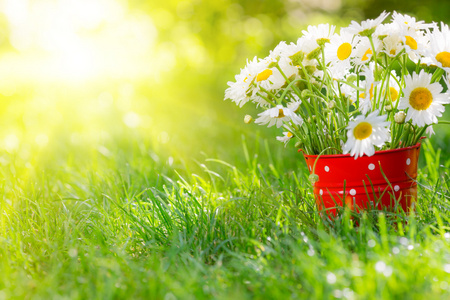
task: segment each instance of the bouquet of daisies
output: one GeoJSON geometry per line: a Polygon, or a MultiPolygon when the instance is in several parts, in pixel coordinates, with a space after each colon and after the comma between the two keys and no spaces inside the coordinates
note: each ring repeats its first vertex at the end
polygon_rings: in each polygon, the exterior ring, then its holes
{"type": "MultiPolygon", "coordinates": [[[[230,99],[241,107],[250,101],[263,110],[255,120],[255,124],[283,127],[283,135],[276,139],[286,143],[294,138],[297,146],[308,154],[350,154],[356,158],[363,155],[372,156],[376,150],[393,149],[415,145],[424,134],[433,134],[432,125],[437,123],[450,99],[450,95],[446,92],[450,83],[450,30],[447,24],[427,24],[412,17],[394,12],[390,23],[383,23],[389,14],[384,11],[378,18],[358,23],[354,21],[347,27],[335,33],[335,26],[324,24],[308,27],[296,43],[280,42],[266,58],[249,60],[247,64],[235,78],[235,82],[229,82],[225,94],[225,99],[230,99]]],[[[245,121],[249,123],[254,119],[247,114],[245,121]]]]}

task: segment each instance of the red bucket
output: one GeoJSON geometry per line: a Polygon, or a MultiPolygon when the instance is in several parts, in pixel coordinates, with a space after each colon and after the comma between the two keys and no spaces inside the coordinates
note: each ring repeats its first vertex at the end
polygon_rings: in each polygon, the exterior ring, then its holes
{"type": "Polygon", "coordinates": [[[373,208],[379,209],[386,208],[391,210],[400,206],[406,212],[413,208],[417,197],[417,183],[416,183],[420,143],[413,146],[398,149],[378,151],[371,157],[363,156],[356,159],[349,154],[335,155],[322,155],[317,159],[318,155],[304,155],[309,170],[312,174],[316,160],[315,172],[318,176],[318,181],[313,184],[315,198],[319,211],[325,211],[329,214],[336,215],[336,207],[345,205],[351,209],[358,211],[373,208]]]}

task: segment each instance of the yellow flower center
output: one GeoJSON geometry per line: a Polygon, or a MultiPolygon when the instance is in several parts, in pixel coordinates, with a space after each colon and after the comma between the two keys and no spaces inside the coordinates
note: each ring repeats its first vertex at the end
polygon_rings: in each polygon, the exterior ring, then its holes
{"type": "Polygon", "coordinates": [[[273,73],[273,71],[269,69],[267,69],[263,71],[258,74],[256,79],[258,82],[268,79],[273,73]]]}
{"type": "Polygon", "coordinates": [[[433,97],[430,91],[426,88],[422,87],[419,87],[414,89],[411,93],[409,97],[409,102],[410,104],[413,109],[421,111],[422,110],[426,110],[431,105],[433,98],[433,97]]]}
{"type": "Polygon", "coordinates": [[[290,131],[289,133],[288,131],[287,136],[289,138],[293,137],[293,135],[290,131]]]}
{"type": "Polygon", "coordinates": [[[285,117],[283,110],[284,109],[279,109],[278,116],[275,118],[281,118],[285,117]]]}
{"type": "Polygon", "coordinates": [[[370,89],[369,88],[370,99],[374,98],[373,97],[373,87],[374,87],[372,82],[370,89]]]}
{"type": "Polygon", "coordinates": [[[337,56],[339,60],[344,60],[348,58],[351,54],[352,50],[352,47],[350,43],[344,43],[340,45],[337,50],[337,56]]]}
{"type": "MultiPolygon", "coordinates": [[[[371,84],[371,86],[369,90],[370,99],[374,98],[373,97],[373,84],[371,84]]],[[[365,98],[366,96],[366,94],[365,93],[361,93],[360,96],[360,98],[365,98]]]]}
{"type": "Polygon", "coordinates": [[[441,63],[443,67],[450,67],[450,53],[445,51],[443,52],[441,52],[436,55],[436,60],[440,62],[441,63]]]}
{"type": "Polygon", "coordinates": [[[398,92],[395,88],[391,87],[390,86],[389,91],[391,99],[392,102],[393,100],[393,102],[397,100],[398,98],[398,92]]]}
{"type": "Polygon", "coordinates": [[[362,58],[362,61],[365,61],[369,59],[368,55],[371,55],[373,53],[371,49],[369,49],[371,48],[367,49],[362,58]]]}
{"type": "Polygon", "coordinates": [[[396,53],[395,49],[391,49],[393,50],[390,50],[390,54],[393,55],[397,54],[396,53]]]}
{"type": "Polygon", "coordinates": [[[372,131],[373,129],[371,124],[367,122],[361,122],[354,128],[353,133],[355,138],[359,140],[363,140],[369,137],[372,133],[372,131]]]}
{"type": "Polygon", "coordinates": [[[408,45],[411,49],[416,50],[417,50],[417,43],[415,39],[414,39],[410,36],[405,36],[406,40],[406,45],[408,45]]]}

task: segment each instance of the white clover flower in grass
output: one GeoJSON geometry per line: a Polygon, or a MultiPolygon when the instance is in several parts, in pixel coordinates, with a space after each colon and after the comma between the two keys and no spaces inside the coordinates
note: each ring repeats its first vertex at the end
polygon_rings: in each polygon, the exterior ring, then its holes
{"type": "Polygon", "coordinates": [[[356,117],[354,121],[350,121],[347,127],[347,140],[343,147],[343,152],[344,154],[348,153],[356,159],[363,155],[372,156],[375,152],[375,147],[382,147],[390,138],[389,128],[390,122],[386,121],[387,115],[378,115],[378,110],[375,110],[366,117],[362,115],[356,117]]]}
{"type": "Polygon", "coordinates": [[[443,104],[450,104],[450,99],[448,95],[441,93],[443,87],[437,82],[431,83],[432,74],[428,74],[423,69],[419,74],[415,73],[405,76],[405,88],[403,89],[404,97],[401,98],[397,109],[408,109],[407,112],[406,121],[412,120],[412,124],[422,127],[428,125],[438,122],[437,117],[441,117],[445,109],[443,104]]]}
{"type": "Polygon", "coordinates": [[[257,115],[260,117],[255,120],[255,124],[263,125],[268,124],[268,127],[275,125],[279,128],[285,123],[292,122],[297,125],[301,125],[303,121],[301,117],[297,115],[294,111],[281,105],[276,106],[267,110],[257,115]]]}
{"type": "Polygon", "coordinates": [[[363,36],[369,36],[375,32],[377,26],[381,24],[389,14],[389,13],[384,12],[379,15],[380,16],[375,19],[368,19],[364,21],[363,20],[360,24],[354,21],[352,21],[349,27],[347,27],[350,33],[355,34],[357,34],[363,36]]]}
{"type": "Polygon", "coordinates": [[[430,35],[429,33],[430,42],[429,46],[426,52],[426,56],[430,58],[434,64],[448,72],[450,72],[450,30],[448,30],[448,27],[442,26],[444,30],[438,30],[436,27],[430,35]]]}

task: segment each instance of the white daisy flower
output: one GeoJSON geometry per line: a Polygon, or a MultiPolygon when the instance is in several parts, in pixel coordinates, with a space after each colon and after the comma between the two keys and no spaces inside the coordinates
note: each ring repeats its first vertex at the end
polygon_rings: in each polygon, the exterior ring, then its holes
{"type": "Polygon", "coordinates": [[[316,59],[321,56],[321,50],[320,46],[316,43],[316,38],[311,36],[303,36],[297,40],[297,44],[301,49],[304,54],[304,59],[303,64],[304,66],[309,65],[317,65],[316,59]]]}
{"type": "MultiPolygon", "coordinates": [[[[342,29],[340,35],[336,34],[333,35],[330,40],[330,43],[326,45],[325,50],[325,60],[326,64],[330,64],[330,68],[334,69],[332,73],[342,74],[346,74],[348,70],[352,67],[350,63],[352,53],[359,40],[359,39],[352,34],[342,29]]],[[[344,76],[337,76],[336,78],[342,79],[344,76]]]]}
{"type": "MultiPolygon", "coordinates": [[[[341,95],[348,98],[352,104],[353,103],[356,102],[357,98],[357,90],[349,85],[345,83],[341,83],[340,87],[341,95]]],[[[345,81],[347,81],[349,77],[354,77],[357,75],[353,73],[348,73],[345,79],[345,81]]],[[[360,81],[359,84],[359,86],[365,86],[365,81],[360,81]]],[[[356,84],[358,83],[354,82],[355,85],[358,85],[356,84]]]]}
{"type": "Polygon", "coordinates": [[[301,100],[299,99],[297,95],[294,94],[294,96],[296,99],[296,101],[287,103],[287,108],[293,112],[297,112],[301,104],[301,100]]]}
{"type": "MultiPolygon", "coordinates": [[[[369,39],[367,38],[363,38],[358,44],[353,52],[354,54],[351,59],[354,64],[358,66],[360,66],[368,63],[371,59],[373,55],[373,51],[372,46],[369,39]]],[[[378,39],[374,39],[373,42],[375,49],[376,53],[380,52],[381,45],[381,41],[378,39]]]]}
{"type": "MultiPolygon", "coordinates": [[[[226,89],[225,94],[225,99],[230,99],[241,107],[250,100],[251,100],[259,105],[266,106],[269,104],[264,98],[259,96],[258,93],[263,94],[262,89],[271,91],[280,89],[286,82],[284,77],[277,68],[270,65],[276,61],[275,56],[269,56],[263,59],[259,59],[256,57],[252,60],[247,62],[246,68],[241,69],[241,73],[235,76],[235,82],[228,82],[229,88],[226,89]]],[[[293,70],[286,67],[285,69],[289,76],[296,74],[297,70],[293,70]]]]}
{"type": "Polygon", "coordinates": [[[365,86],[365,92],[360,94],[359,103],[359,109],[361,113],[366,114],[372,110],[372,103],[377,91],[376,87],[381,82],[375,82],[374,77],[374,65],[372,62],[368,67],[364,67],[363,72],[360,73],[365,76],[365,80],[362,86],[365,86]]]}
{"type": "Polygon", "coordinates": [[[292,61],[288,58],[283,56],[281,56],[278,63],[280,68],[283,72],[284,84],[282,85],[286,84],[286,80],[284,76],[286,76],[290,82],[294,80],[298,77],[299,77],[299,68],[291,64],[292,61]]]}
{"type": "Polygon", "coordinates": [[[350,121],[347,127],[347,136],[348,138],[343,147],[343,154],[349,153],[356,158],[364,155],[371,156],[376,152],[374,146],[378,147],[382,147],[386,141],[390,139],[389,129],[390,121],[386,122],[387,115],[378,116],[378,109],[365,117],[362,115],[356,117],[354,121],[350,121]]]}
{"type": "Polygon", "coordinates": [[[389,24],[379,24],[376,29],[374,35],[375,36],[379,39],[382,40],[386,37],[389,36],[399,36],[400,32],[400,29],[396,25],[392,23],[387,23],[389,24]]]}
{"type": "Polygon", "coordinates": [[[398,99],[399,101],[400,91],[400,85],[399,87],[400,78],[396,75],[395,71],[391,71],[391,75],[389,78],[389,91],[386,86],[385,88],[384,86],[384,92],[383,92],[387,99],[391,100],[389,102],[396,103],[398,99]]]}
{"type": "Polygon", "coordinates": [[[448,73],[447,72],[443,78],[447,88],[447,93],[450,97],[450,74],[448,73]]]}
{"type": "Polygon", "coordinates": [[[397,56],[404,48],[403,43],[401,36],[397,35],[390,35],[386,37],[385,37],[382,42],[383,43],[383,47],[381,51],[385,53],[389,56],[393,58],[397,56]]]}
{"type": "Polygon", "coordinates": [[[259,91],[260,87],[264,88],[266,90],[273,90],[281,88],[285,83],[285,79],[276,67],[272,67],[271,64],[274,62],[272,57],[267,57],[260,60],[256,71],[257,73],[254,84],[256,85],[255,90],[259,91]]]}
{"type": "Polygon", "coordinates": [[[375,19],[369,19],[361,22],[361,24],[358,23],[354,21],[353,20],[348,28],[348,29],[350,33],[357,34],[363,36],[368,36],[372,35],[375,31],[377,26],[381,24],[389,14],[389,13],[384,12],[379,15],[380,16],[375,19]]]}
{"type": "Polygon", "coordinates": [[[434,126],[428,126],[425,131],[425,135],[426,134],[430,137],[435,134],[433,127],[434,126]]]}
{"type": "Polygon", "coordinates": [[[279,48],[281,57],[285,57],[288,62],[293,66],[299,69],[301,65],[305,66],[316,66],[318,61],[314,60],[316,59],[312,60],[307,59],[308,54],[314,51],[318,46],[314,41],[309,41],[302,37],[297,40],[297,43],[292,43],[288,45],[279,48]]]}
{"type": "Polygon", "coordinates": [[[278,136],[275,138],[279,141],[284,143],[286,147],[287,143],[295,136],[290,132],[283,132],[283,136],[278,136]]]}
{"type": "Polygon", "coordinates": [[[419,31],[418,30],[431,28],[434,24],[427,24],[423,22],[425,21],[416,21],[416,19],[415,18],[405,14],[401,14],[394,11],[392,17],[392,23],[399,27],[399,28],[408,30],[411,29],[415,31],[419,31]]]}
{"type": "Polygon", "coordinates": [[[404,45],[404,48],[407,54],[408,53],[411,60],[417,62],[419,58],[422,59],[422,56],[428,51],[429,45],[429,37],[422,31],[418,30],[414,30],[410,28],[411,29],[405,29],[401,31],[400,36],[404,45]]]}
{"type": "Polygon", "coordinates": [[[434,64],[448,72],[450,72],[450,30],[444,26],[444,30],[433,29],[433,32],[429,34],[430,42],[429,48],[427,50],[426,55],[431,59],[434,64]]]}
{"type": "Polygon", "coordinates": [[[302,118],[295,113],[291,109],[281,106],[283,105],[277,105],[277,106],[269,109],[257,115],[260,117],[255,120],[255,123],[261,125],[268,124],[268,128],[274,125],[278,128],[282,126],[284,122],[288,123],[291,120],[294,124],[301,125],[303,121],[302,118]]]}
{"type": "Polygon", "coordinates": [[[258,73],[257,71],[259,63],[256,56],[253,60],[247,61],[247,65],[241,70],[240,74],[235,76],[235,82],[230,81],[226,84],[230,87],[225,90],[225,99],[229,99],[231,100],[241,107],[250,100],[253,96],[253,91],[251,90],[251,86],[255,78],[258,73]]]}
{"type": "Polygon", "coordinates": [[[431,84],[432,74],[428,74],[423,69],[419,74],[415,73],[405,76],[405,88],[403,89],[404,95],[400,100],[398,107],[398,109],[408,109],[407,112],[406,121],[412,120],[412,124],[417,125],[420,127],[438,122],[437,117],[441,117],[445,109],[443,105],[450,103],[450,99],[448,95],[441,93],[443,87],[437,82],[431,84]]]}
{"type": "Polygon", "coordinates": [[[320,24],[316,26],[309,25],[306,30],[301,31],[306,39],[312,39],[316,41],[317,45],[323,45],[326,43],[330,42],[331,37],[334,33],[336,26],[327,24],[320,24]]]}

